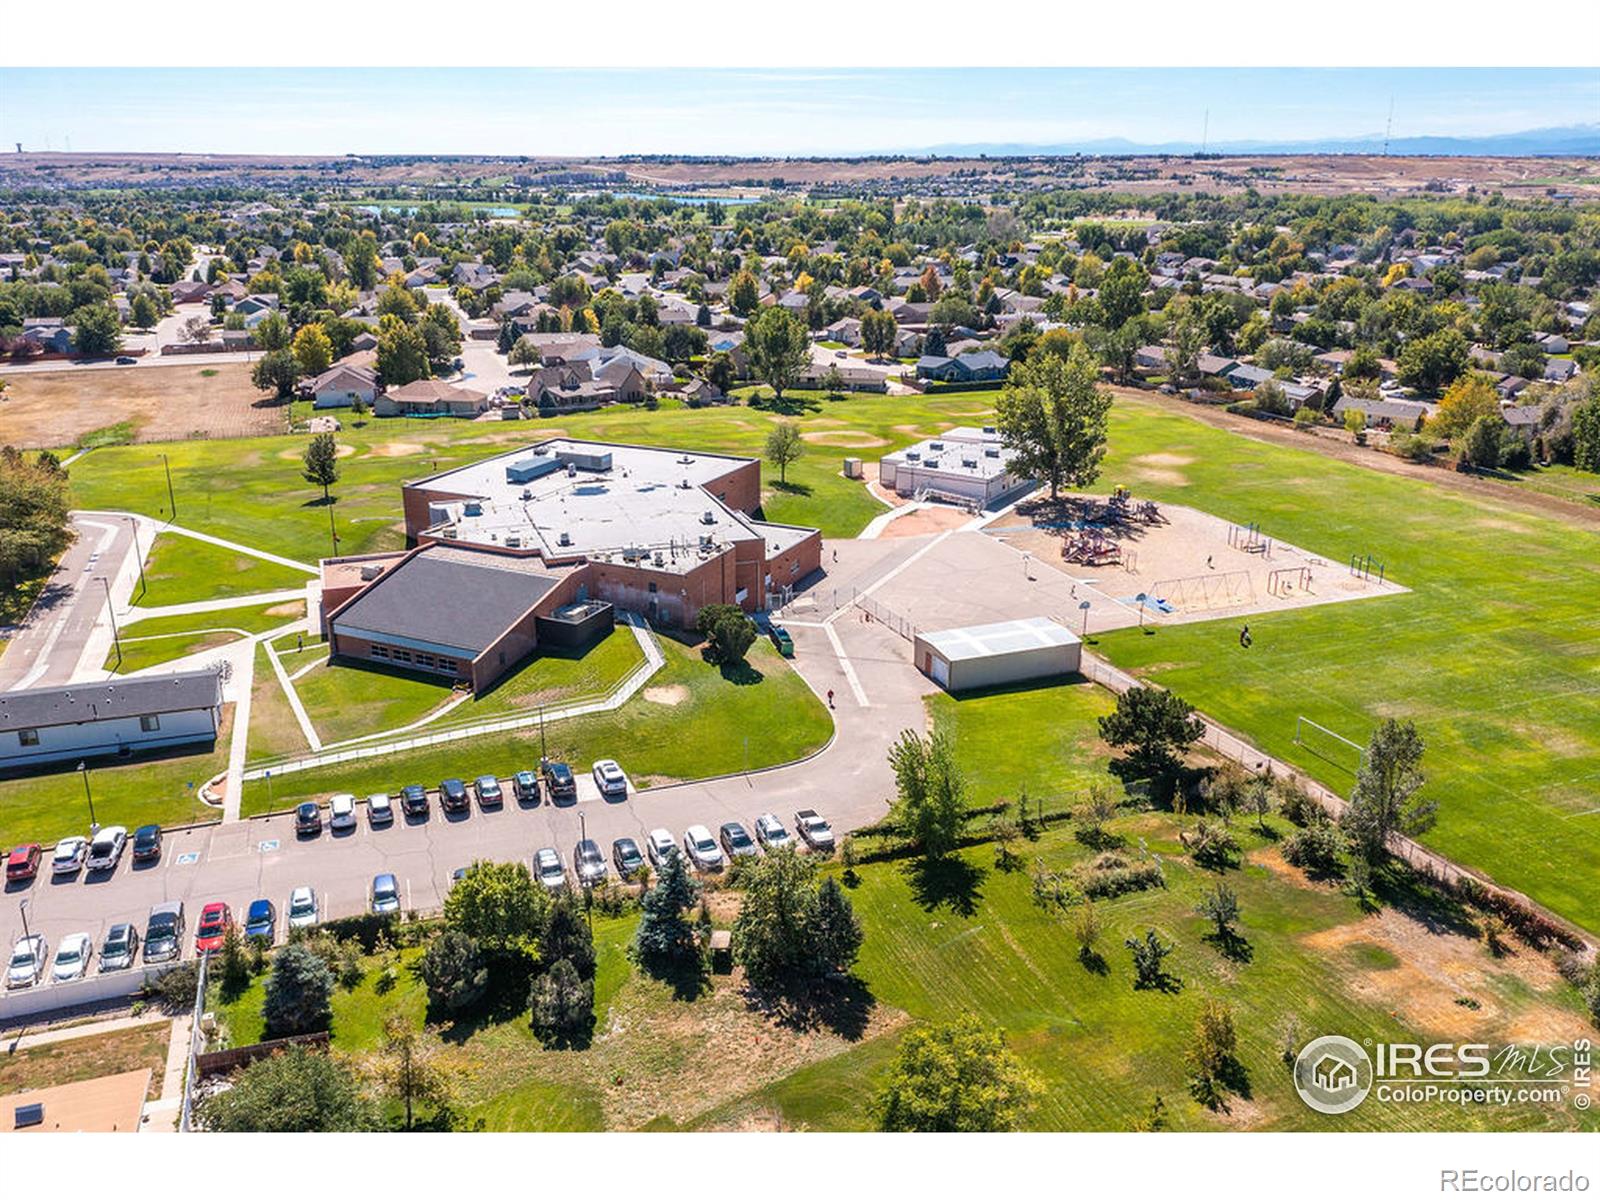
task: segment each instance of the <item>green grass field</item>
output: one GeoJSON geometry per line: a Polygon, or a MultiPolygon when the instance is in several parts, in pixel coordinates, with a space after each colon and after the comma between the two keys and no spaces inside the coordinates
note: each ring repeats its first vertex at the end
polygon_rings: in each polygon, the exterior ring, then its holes
{"type": "Polygon", "coordinates": [[[297,600],[204,613],[175,615],[128,622],[121,626],[121,657],[120,666],[115,646],[109,651],[104,665],[106,670],[125,674],[225,645],[250,634],[264,632],[305,617],[305,603],[297,600]]]}
{"type": "MultiPolygon", "coordinates": [[[[420,720],[450,701],[455,694],[441,678],[378,666],[333,664],[326,658],[291,683],[324,746],[369,734],[400,728],[420,720]]],[[[291,673],[296,669],[284,664],[291,673]]]]}
{"type": "MultiPolygon", "coordinates": [[[[89,779],[97,821],[103,826],[124,825],[131,830],[148,822],[167,826],[218,819],[220,813],[198,800],[198,787],[226,768],[233,708],[227,706],[217,742],[197,753],[177,753],[164,757],[141,757],[126,763],[104,760],[90,763],[89,779]]],[[[83,781],[73,761],[52,765],[42,773],[21,777],[0,777],[0,844],[8,846],[29,840],[49,844],[65,836],[86,835],[90,822],[83,781]]]]}
{"type": "MultiPolygon", "coordinates": [[[[141,593],[136,584],[134,594],[137,606],[152,608],[304,587],[311,577],[301,571],[179,534],[159,533],[149,549],[144,575],[146,589],[141,593]]],[[[139,511],[154,511],[141,507],[139,511]]]]}
{"type": "MultiPolygon", "coordinates": [[[[773,765],[796,759],[822,745],[832,733],[825,706],[766,641],[757,641],[749,655],[750,672],[727,676],[701,659],[698,649],[665,637],[660,640],[667,662],[651,680],[647,692],[677,700],[673,705],[640,694],[614,713],[560,720],[545,727],[549,756],[584,766],[601,757],[615,757],[639,786],[773,765]]],[[[341,790],[364,794],[455,776],[470,778],[489,772],[505,776],[535,764],[540,756],[540,732],[534,727],[274,777],[269,798],[266,781],[246,782],[243,803],[244,815],[287,809],[302,800],[341,790]]]]}

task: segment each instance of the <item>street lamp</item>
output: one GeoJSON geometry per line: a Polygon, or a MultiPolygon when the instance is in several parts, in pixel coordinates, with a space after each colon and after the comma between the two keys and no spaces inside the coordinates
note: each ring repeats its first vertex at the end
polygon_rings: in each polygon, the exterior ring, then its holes
{"type": "Polygon", "coordinates": [[[1079,602],[1079,608],[1082,613],[1082,640],[1087,641],[1087,622],[1091,605],[1087,599],[1079,602]]]}
{"type": "Polygon", "coordinates": [[[136,560],[138,566],[140,582],[140,594],[141,600],[147,592],[142,551],[139,544],[138,527],[138,518],[130,516],[129,520],[132,531],[136,560]]]}
{"type": "Polygon", "coordinates": [[[120,644],[120,635],[116,621],[108,580],[104,575],[100,577],[105,591],[108,615],[112,626],[117,659],[117,666],[120,671],[123,659],[120,644]]]}
{"type": "Polygon", "coordinates": [[[31,939],[31,932],[28,925],[26,913],[28,903],[28,899],[24,898],[19,901],[19,912],[21,916],[24,929],[25,938],[31,939]]]}
{"type": "Polygon", "coordinates": [[[176,519],[177,514],[169,462],[167,454],[163,453],[162,457],[166,478],[167,487],[169,494],[169,504],[172,520],[176,519]]]}
{"type": "Polygon", "coordinates": [[[96,819],[89,779],[89,775],[86,761],[80,761],[77,768],[82,778],[91,821],[90,829],[91,837],[98,832],[99,827],[96,819]]]}

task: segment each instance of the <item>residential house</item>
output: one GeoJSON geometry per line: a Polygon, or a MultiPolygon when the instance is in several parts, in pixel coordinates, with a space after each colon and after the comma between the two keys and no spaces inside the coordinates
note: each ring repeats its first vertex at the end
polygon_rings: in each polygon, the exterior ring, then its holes
{"type": "Polygon", "coordinates": [[[439,380],[430,379],[413,381],[399,388],[379,394],[372,409],[378,417],[401,416],[429,417],[443,415],[472,419],[488,410],[488,397],[483,393],[449,384],[439,380]]]}
{"type": "Polygon", "coordinates": [[[340,362],[302,386],[312,399],[317,409],[350,407],[358,400],[369,406],[373,406],[377,392],[377,373],[370,367],[340,362]]]}

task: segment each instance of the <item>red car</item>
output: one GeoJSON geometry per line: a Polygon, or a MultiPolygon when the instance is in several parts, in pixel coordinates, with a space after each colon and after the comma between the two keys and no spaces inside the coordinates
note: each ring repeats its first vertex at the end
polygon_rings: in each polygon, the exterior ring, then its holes
{"type": "Polygon", "coordinates": [[[196,933],[196,952],[203,954],[221,949],[227,932],[233,927],[233,919],[229,908],[224,902],[213,902],[206,905],[202,910],[196,933]]]}
{"type": "Polygon", "coordinates": [[[6,861],[6,878],[8,882],[16,882],[32,880],[38,872],[42,856],[42,847],[37,842],[18,846],[11,851],[6,861]]]}

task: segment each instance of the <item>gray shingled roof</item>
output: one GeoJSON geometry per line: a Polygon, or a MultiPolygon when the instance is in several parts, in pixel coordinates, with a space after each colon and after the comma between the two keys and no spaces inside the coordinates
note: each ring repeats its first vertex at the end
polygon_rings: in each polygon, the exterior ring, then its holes
{"type": "Polygon", "coordinates": [[[334,619],[335,630],[360,630],[456,648],[471,658],[487,649],[560,581],[555,577],[524,569],[525,560],[508,559],[498,566],[496,555],[437,552],[430,548],[389,570],[345,607],[334,619]]]}
{"type": "Polygon", "coordinates": [[[0,693],[0,732],[7,732],[216,707],[220,698],[220,683],[216,670],[204,670],[88,684],[21,689],[0,693]]]}

